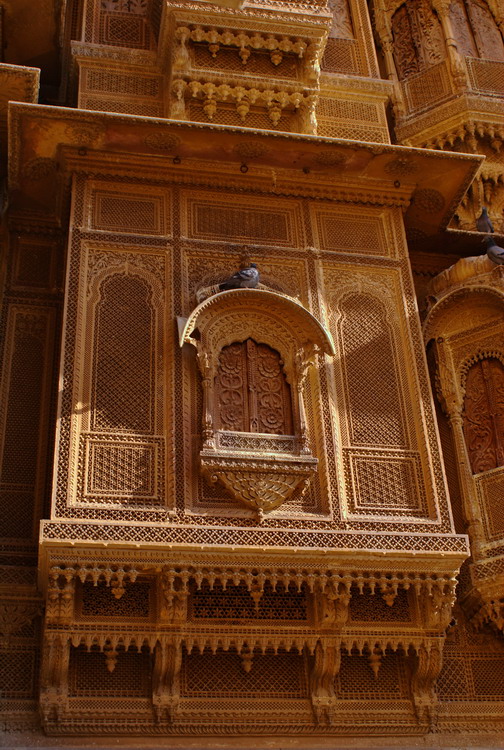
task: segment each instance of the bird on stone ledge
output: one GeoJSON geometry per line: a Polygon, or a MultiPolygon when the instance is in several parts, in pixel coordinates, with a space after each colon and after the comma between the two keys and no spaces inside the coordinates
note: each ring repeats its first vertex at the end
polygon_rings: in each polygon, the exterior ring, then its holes
{"type": "Polygon", "coordinates": [[[260,275],[257,269],[257,264],[251,262],[248,267],[241,269],[223,283],[219,284],[219,291],[229,290],[243,288],[255,288],[259,283],[260,275]]]}
{"type": "Polygon", "coordinates": [[[487,208],[484,206],[480,215],[476,221],[477,231],[484,232],[488,235],[484,240],[487,256],[495,264],[504,265],[504,249],[497,244],[492,236],[494,229],[492,222],[488,214],[487,208]]]}

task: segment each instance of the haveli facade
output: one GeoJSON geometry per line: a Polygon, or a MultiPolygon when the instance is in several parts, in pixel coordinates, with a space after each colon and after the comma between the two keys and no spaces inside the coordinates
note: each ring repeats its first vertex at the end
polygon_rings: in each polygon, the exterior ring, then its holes
{"type": "Polygon", "coordinates": [[[497,741],[504,731],[504,283],[502,266],[487,258],[475,220],[487,206],[497,245],[504,245],[504,10],[493,0],[251,0],[71,0],[59,4],[4,1],[1,6],[4,61],[0,68],[0,129],[3,164],[3,272],[0,491],[2,512],[0,710],[6,729],[42,728],[48,735],[224,736],[328,737],[332,744],[350,737],[433,738],[497,741]],[[219,284],[253,260],[262,277],[257,288],[219,291],[219,284]]]}

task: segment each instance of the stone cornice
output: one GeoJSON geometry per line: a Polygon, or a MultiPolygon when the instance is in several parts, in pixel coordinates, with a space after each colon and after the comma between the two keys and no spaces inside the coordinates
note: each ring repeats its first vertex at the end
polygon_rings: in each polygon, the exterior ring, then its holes
{"type": "MultiPolygon", "coordinates": [[[[286,133],[96,112],[28,104],[12,103],[10,107],[9,181],[11,190],[19,190],[28,204],[39,201],[41,214],[53,215],[60,210],[62,189],[68,182],[64,176],[73,170],[92,172],[108,160],[115,165],[110,173],[137,176],[139,166],[157,167],[151,179],[167,176],[176,164],[184,163],[184,169],[178,169],[179,179],[189,184],[201,183],[199,168],[203,166],[208,170],[206,178],[227,186],[356,202],[400,206],[406,209],[412,196],[413,201],[406,214],[406,224],[431,235],[446,225],[461,197],[474,177],[482,158],[476,155],[443,152],[286,133]]],[[[20,204],[18,211],[28,210],[20,204]]]]}

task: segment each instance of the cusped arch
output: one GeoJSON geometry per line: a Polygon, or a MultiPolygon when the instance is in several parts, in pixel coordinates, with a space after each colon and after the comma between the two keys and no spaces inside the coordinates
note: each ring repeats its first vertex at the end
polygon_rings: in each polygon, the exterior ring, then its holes
{"type": "Polygon", "coordinates": [[[458,288],[446,295],[431,308],[423,324],[424,344],[438,337],[448,335],[456,330],[467,330],[468,326],[462,315],[466,318],[470,315],[470,308],[479,309],[481,314],[485,310],[489,319],[494,315],[504,315],[504,291],[488,286],[458,288]]]}
{"type": "Polygon", "coordinates": [[[334,343],[331,335],[314,316],[301,304],[288,296],[268,290],[248,289],[238,289],[221,292],[200,303],[191,314],[184,325],[180,335],[180,344],[189,343],[204,351],[209,359],[208,365],[214,369],[220,351],[234,342],[252,338],[279,351],[283,358],[287,377],[292,382],[295,363],[300,351],[311,356],[315,350],[332,356],[335,352],[334,343]],[[197,330],[198,337],[193,336],[197,330]]]}

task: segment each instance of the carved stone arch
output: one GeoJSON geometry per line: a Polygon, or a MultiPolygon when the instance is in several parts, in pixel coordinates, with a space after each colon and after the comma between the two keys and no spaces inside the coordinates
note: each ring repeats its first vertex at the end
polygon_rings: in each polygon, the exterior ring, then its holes
{"type": "Polygon", "coordinates": [[[89,413],[85,415],[88,429],[101,432],[119,431],[128,433],[157,434],[162,430],[162,411],[155,406],[160,374],[155,370],[162,344],[161,330],[163,293],[160,282],[151,271],[119,263],[97,271],[90,280],[85,338],[86,355],[84,364],[82,403],[89,404],[89,413]],[[124,314],[124,306],[131,308],[131,314],[124,314]]]}
{"type": "Polygon", "coordinates": [[[486,286],[464,286],[450,292],[437,301],[430,310],[423,324],[423,331],[425,346],[431,340],[446,336],[450,332],[454,332],[454,329],[450,329],[450,321],[458,321],[457,325],[460,330],[467,330],[470,326],[464,321],[460,319],[459,313],[464,312],[468,317],[470,313],[469,306],[472,301],[479,303],[480,309],[484,304],[488,311],[494,310],[496,317],[504,313],[504,291],[500,289],[484,285],[486,286]]]}
{"type": "Polygon", "coordinates": [[[504,367],[504,349],[491,347],[491,348],[480,347],[476,350],[460,363],[458,370],[459,378],[462,389],[465,390],[465,386],[468,372],[474,364],[485,359],[498,359],[504,367]]]}
{"type": "Polygon", "coordinates": [[[305,492],[317,465],[317,459],[311,455],[307,435],[303,388],[308,370],[316,361],[317,354],[334,355],[334,346],[331,336],[313,315],[294,299],[276,292],[259,289],[237,289],[218,293],[201,302],[180,328],[180,346],[188,343],[196,348],[198,365],[202,376],[203,394],[203,446],[200,454],[201,470],[211,483],[220,482],[235,499],[252,509],[260,515],[277,507],[294,495],[305,492]],[[279,353],[285,377],[291,388],[293,435],[284,435],[217,430],[215,380],[218,370],[220,354],[225,347],[249,340],[262,344],[279,353]]]}
{"type": "Polygon", "coordinates": [[[347,290],[336,302],[335,327],[342,357],[341,370],[349,418],[350,442],[354,445],[379,445],[385,447],[409,447],[409,441],[403,394],[397,373],[400,372],[394,322],[388,304],[377,296],[377,289],[363,287],[359,289],[347,290]],[[353,297],[358,301],[360,309],[346,310],[353,297]],[[379,389],[376,372],[380,372],[379,389]]]}

